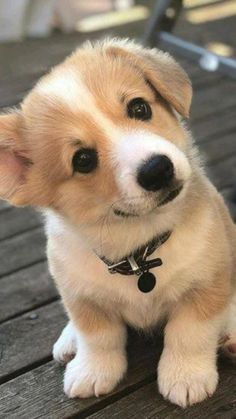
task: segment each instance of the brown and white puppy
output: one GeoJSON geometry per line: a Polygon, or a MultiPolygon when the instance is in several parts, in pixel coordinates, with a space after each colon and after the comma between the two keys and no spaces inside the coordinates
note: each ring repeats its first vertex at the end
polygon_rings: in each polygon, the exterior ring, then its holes
{"type": "Polygon", "coordinates": [[[192,93],[190,81],[184,71],[169,55],[157,50],[145,49],[129,41],[109,40],[102,43],[86,44],[50,73],[41,79],[23,102],[19,111],[0,117],[0,196],[16,205],[33,205],[45,209],[49,265],[58,287],[70,320],[54,347],[54,358],[59,361],[70,361],[66,367],[64,387],[68,397],[87,397],[111,392],[124,376],[127,368],[126,351],[126,324],[146,330],[152,328],[163,318],[167,318],[164,349],[158,367],[158,383],[161,394],[174,403],[183,406],[201,401],[214,392],[218,381],[216,362],[218,342],[223,336],[230,336],[225,347],[235,348],[236,340],[235,310],[236,264],[236,229],[221,198],[204,173],[190,135],[181,121],[181,116],[188,117],[192,93]],[[152,256],[162,258],[163,265],[152,270],[158,277],[157,287],[147,294],[139,292],[136,276],[110,275],[106,266],[97,255],[101,255],[112,261],[118,261],[158,235],[171,230],[171,236],[152,256]]]}

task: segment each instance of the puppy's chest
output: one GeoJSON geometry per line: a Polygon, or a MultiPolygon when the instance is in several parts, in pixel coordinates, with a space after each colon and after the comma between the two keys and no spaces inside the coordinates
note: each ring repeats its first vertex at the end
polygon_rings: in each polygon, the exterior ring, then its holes
{"type": "Polygon", "coordinates": [[[163,298],[158,296],[158,290],[156,287],[156,290],[144,295],[145,294],[139,294],[134,298],[132,302],[126,302],[121,309],[121,313],[124,320],[130,325],[138,328],[145,329],[155,326],[160,320],[164,318],[168,311],[167,306],[163,304],[163,298]]]}
{"type": "Polygon", "coordinates": [[[155,273],[157,280],[155,287],[149,293],[144,293],[138,289],[138,277],[135,275],[126,276],[117,274],[106,276],[102,277],[107,281],[110,281],[111,288],[104,290],[104,300],[111,301],[115,310],[119,312],[121,316],[126,322],[132,326],[144,329],[152,326],[157,323],[158,320],[164,316],[164,303],[165,299],[159,287],[158,280],[158,275],[155,273]]]}
{"type": "Polygon", "coordinates": [[[93,289],[87,290],[85,292],[90,294],[92,298],[97,298],[97,302],[100,299],[102,306],[110,308],[119,314],[124,320],[124,321],[132,326],[144,329],[152,326],[157,323],[158,320],[163,317],[165,311],[164,308],[165,297],[159,287],[159,275],[155,272],[157,282],[153,290],[147,293],[141,292],[138,287],[138,277],[135,275],[130,275],[110,274],[105,266],[100,267],[101,271],[97,270],[98,275],[94,278],[93,289]]]}
{"type": "Polygon", "coordinates": [[[155,325],[160,318],[165,314],[167,305],[165,296],[160,283],[160,275],[159,268],[155,268],[152,272],[156,275],[156,285],[150,292],[146,293],[141,292],[138,287],[138,277],[134,275],[111,274],[108,270],[107,265],[91,252],[73,247],[68,248],[63,246],[58,249],[59,253],[59,260],[64,262],[59,267],[59,272],[57,272],[57,266],[52,267],[51,263],[52,272],[60,288],[60,282],[66,282],[67,289],[77,298],[87,298],[99,304],[106,310],[111,310],[122,317],[126,323],[139,328],[147,328],[155,325]]]}
{"type": "Polygon", "coordinates": [[[134,275],[111,274],[108,270],[107,265],[90,248],[85,248],[83,241],[66,229],[61,231],[56,225],[56,229],[48,228],[48,253],[51,271],[55,279],[62,294],[65,293],[72,299],[86,298],[97,303],[105,310],[114,312],[119,315],[128,323],[136,327],[144,328],[154,326],[158,320],[167,314],[172,305],[186,288],[188,281],[188,276],[183,275],[183,265],[186,265],[186,257],[184,263],[181,257],[182,253],[177,245],[170,248],[168,242],[159,248],[152,254],[152,258],[161,258],[164,264],[151,270],[156,277],[156,284],[153,290],[145,294],[139,290],[137,285],[138,277],[134,275]]]}

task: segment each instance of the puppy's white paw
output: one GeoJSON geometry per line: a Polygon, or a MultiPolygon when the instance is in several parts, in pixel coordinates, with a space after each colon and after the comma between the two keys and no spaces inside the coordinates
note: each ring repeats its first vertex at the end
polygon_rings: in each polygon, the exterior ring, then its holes
{"type": "Polygon", "coordinates": [[[65,328],[63,330],[60,336],[56,342],[53,347],[53,358],[58,362],[63,364],[68,362],[73,358],[76,353],[77,349],[76,340],[76,335],[73,327],[70,321],[65,328]]]}
{"type": "Polygon", "coordinates": [[[166,356],[164,352],[158,367],[158,382],[159,390],[163,397],[173,403],[183,407],[197,403],[202,401],[213,394],[216,388],[218,381],[218,374],[214,364],[199,357],[193,357],[188,360],[179,359],[170,355],[166,356]]]}
{"type": "Polygon", "coordinates": [[[112,391],[122,379],[127,369],[127,361],[124,353],[117,351],[106,352],[104,351],[86,353],[78,351],[76,357],[67,365],[64,380],[64,392],[71,398],[77,397],[84,398],[90,397],[95,395],[97,397],[108,393],[112,391]]]}

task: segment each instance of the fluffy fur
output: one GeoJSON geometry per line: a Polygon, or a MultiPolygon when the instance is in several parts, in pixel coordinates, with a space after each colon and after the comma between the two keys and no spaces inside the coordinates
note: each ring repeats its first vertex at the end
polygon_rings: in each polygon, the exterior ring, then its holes
{"type": "Polygon", "coordinates": [[[165,398],[183,407],[201,401],[214,392],[218,381],[216,358],[218,343],[224,337],[224,349],[234,356],[236,340],[235,309],[236,249],[236,230],[222,199],[205,175],[190,134],[181,120],[189,114],[192,93],[191,84],[185,72],[169,55],[157,50],[145,49],[129,41],[109,40],[102,43],[86,44],[39,81],[22,103],[20,110],[0,117],[0,196],[16,205],[33,205],[43,208],[46,216],[47,248],[50,271],[55,279],[70,320],[53,349],[54,358],[60,362],[67,362],[64,383],[65,391],[69,397],[86,397],[111,392],[126,373],[126,324],[147,330],[153,327],[162,319],[166,319],[164,350],[158,368],[158,380],[159,390],[165,398]],[[136,276],[128,278],[118,274],[111,276],[97,254],[117,261],[156,235],[172,229],[172,236],[153,254],[163,260],[163,265],[157,269],[158,283],[152,292],[144,294],[138,290],[136,276]],[[147,192],[137,184],[136,175],[138,166],[155,152],[167,155],[174,165],[176,181],[181,182],[183,188],[179,196],[167,204],[160,206],[165,197],[164,191],[147,192]],[[81,147],[97,148],[99,162],[98,168],[90,174],[73,173],[72,160],[74,153],[81,147]],[[126,109],[128,101],[136,97],[143,97],[151,106],[153,115],[151,121],[140,121],[128,118],[126,109]],[[115,214],[114,209],[136,214],[123,219],[115,214]]]}

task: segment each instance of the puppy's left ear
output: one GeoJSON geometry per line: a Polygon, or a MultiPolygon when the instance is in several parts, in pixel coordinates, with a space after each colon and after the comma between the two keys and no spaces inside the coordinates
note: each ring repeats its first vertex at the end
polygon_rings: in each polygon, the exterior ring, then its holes
{"type": "Polygon", "coordinates": [[[25,185],[26,173],[30,164],[22,137],[23,137],[22,117],[21,114],[16,112],[8,115],[0,115],[0,199],[8,200],[13,204],[20,205],[21,203],[19,197],[21,193],[21,188],[25,185]]]}
{"type": "Polygon", "coordinates": [[[135,65],[141,69],[145,78],[164,99],[181,115],[185,117],[189,116],[190,107],[192,98],[192,89],[191,82],[187,74],[183,69],[169,54],[154,48],[152,49],[144,48],[129,41],[119,41],[109,47],[110,50],[113,54],[123,56],[126,60],[130,61],[130,65],[135,65]]]}

